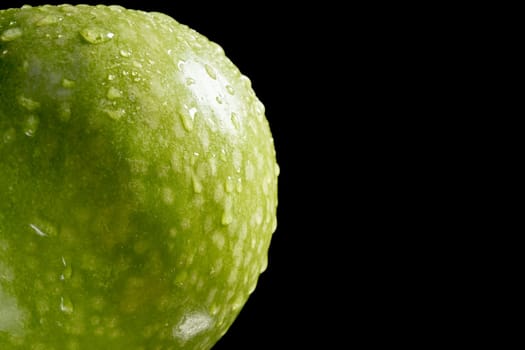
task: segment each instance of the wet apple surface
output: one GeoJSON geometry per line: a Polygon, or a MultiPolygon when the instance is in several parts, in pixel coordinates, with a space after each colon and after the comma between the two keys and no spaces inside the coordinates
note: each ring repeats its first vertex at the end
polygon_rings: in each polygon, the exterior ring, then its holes
{"type": "Polygon", "coordinates": [[[276,226],[277,186],[278,171],[273,141],[262,103],[256,98],[249,81],[226,57],[220,47],[164,14],[127,10],[118,6],[63,5],[1,10],[0,17],[0,349],[131,349],[209,349],[225,333],[256,286],[258,275],[266,269],[268,247],[276,226]]]}

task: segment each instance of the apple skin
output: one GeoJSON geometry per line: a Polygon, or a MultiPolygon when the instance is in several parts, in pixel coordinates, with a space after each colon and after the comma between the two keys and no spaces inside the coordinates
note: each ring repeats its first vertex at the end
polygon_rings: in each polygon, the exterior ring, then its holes
{"type": "Polygon", "coordinates": [[[259,274],[266,269],[269,244],[276,225],[278,167],[271,133],[262,103],[257,99],[249,81],[226,57],[220,47],[188,27],[163,14],[128,10],[118,6],[61,5],[0,10],[0,349],[73,350],[96,349],[209,349],[227,331],[256,285],[259,274]]]}

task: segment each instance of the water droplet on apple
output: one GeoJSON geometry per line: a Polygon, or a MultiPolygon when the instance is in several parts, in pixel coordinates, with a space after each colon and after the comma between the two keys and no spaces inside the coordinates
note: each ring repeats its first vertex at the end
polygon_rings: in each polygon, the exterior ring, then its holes
{"type": "Polygon", "coordinates": [[[40,103],[24,96],[22,95],[21,95],[17,97],[17,101],[19,105],[28,111],[32,112],[40,108],[40,103]]]}
{"type": "Polygon", "coordinates": [[[62,103],[59,108],[58,112],[58,116],[61,121],[66,122],[70,120],[71,116],[71,108],[69,104],[67,103],[62,103]]]}
{"type": "Polygon", "coordinates": [[[193,107],[186,111],[186,110],[181,113],[179,113],[184,129],[189,132],[193,130],[194,122],[195,117],[197,113],[197,108],[193,107]]]}
{"type": "Polygon", "coordinates": [[[110,110],[107,109],[103,111],[112,119],[117,121],[121,119],[126,113],[126,112],[124,109],[110,110]]]}
{"type": "Polygon", "coordinates": [[[234,128],[238,130],[240,125],[238,116],[235,112],[231,112],[231,116],[230,116],[232,124],[233,124],[234,128]]]}
{"type": "Polygon", "coordinates": [[[213,243],[216,245],[219,250],[222,250],[226,241],[224,235],[220,232],[218,231],[213,234],[212,239],[213,243]]]}
{"type": "Polygon", "coordinates": [[[186,85],[190,86],[191,85],[195,84],[195,80],[192,78],[187,78],[186,81],[186,85]]]}
{"type": "Polygon", "coordinates": [[[3,142],[7,144],[13,142],[16,138],[16,130],[13,128],[9,128],[8,130],[4,132],[3,138],[3,142]]]}
{"type": "MultiPolygon", "coordinates": [[[[185,69],[183,68],[186,63],[184,60],[179,60],[177,64],[177,70],[182,72],[185,69]]],[[[171,50],[168,50],[168,52],[171,56],[171,50]]]]}
{"type": "Polygon", "coordinates": [[[221,96],[217,96],[216,99],[216,100],[218,104],[222,104],[223,102],[223,98],[222,100],[221,96]]]}
{"type": "Polygon", "coordinates": [[[61,297],[60,306],[60,310],[65,313],[68,314],[69,314],[73,313],[74,309],[73,303],[72,302],[70,298],[66,296],[67,297],[61,297]]]}
{"type": "Polygon", "coordinates": [[[67,280],[71,278],[72,274],[72,269],[70,265],[66,266],[62,274],[60,275],[60,279],[63,280],[67,280]]]}
{"type": "Polygon", "coordinates": [[[225,184],[225,188],[227,193],[231,193],[233,191],[234,187],[233,178],[231,176],[227,176],[226,182],[225,184]]]}
{"type": "Polygon", "coordinates": [[[235,90],[234,89],[231,85],[227,85],[226,88],[227,92],[231,95],[234,95],[235,94],[235,90]]]}
{"type": "Polygon", "coordinates": [[[241,193],[243,188],[242,182],[242,178],[239,177],[237,180],[236,189],[238,193],[241,193]]]}
{"type": "Polygon", "coordinates": [[[120,49],[120,55],[123,57],[130,57],[132,53],[128,50],[126,50],[122,49],[121,51],[120,49]]]}
{"type": "Polygon", "coordinates": [[[200,180],[196,174],[194,174],[193,173],[192,178],[193,189],[195,193],[201,193],[203,188],[202,184],[200,180]]]}
{"type": "Polygon", "coordinates": [[[23,32],[21,28],[16,27],[14,28],[10,28],[4,31],[0,36],[0,41],[5,42],[13,41],[14,40],[22,36],[23,32]]]}
{"type": "Polygon", "coordinates": [[[63,80],[62,78],[62,87],[67,88],[73,88],[75,85],[75,81],[64,78],[63,80]]]}
{"type": "Polygon", "coordinates": [[[228,161],[227,152],[224,148],[222,148],[220,153],[219,156],[220,160],[224,162],[228,161]]]}
{"type": "Polygon", "coordinates": [[[107,98],[111,100],[117,99],[121,97],[122,97],[122,92],[118,89],[114,87],[110,87],[108,90],[107,94],[107,98]]]}
{"type": "Polygon", "coordinates": [[[105,29],[98,27],[86,27],[80,31],[80,35],[89,43],[94,44],[99,44],[107,42],[114,38],[115,34],[105,29]]]}
{"type": "Polygon", "coordinates": [[[233,221],[233,215],[232,217],[231,211],[225,210],[221,219],[221,223],[224,225],[228,225],[232,223],[233,221]]]}
{"type": "Polygon", "coordinates": [[[216,74],[214,70],[210,65],[206,64],[205,65],[205,69],[209,77],[215,80],[217,79],[217,78],[216,74]]]}
{"type": "Polygon", "coordinates": [[[72,5],[68,4],[64,4],[62,5],[58,5],[59,9],[63,12],[68,13],[68,14],[73,13],[78,11],[78,8],[72,5]]]}
{"type": "Polygon", "coordinates": [[[186,313],[179,322],[174,326],[172,330],[172,334],[174,338],[182,343],[185,343],[199,334],[209,329],[213,324],[213,320],[208,313],[200,311],[186,313]]]}
{"type": "Polygon", "coordinates": [[[267,269],[268,265],[268,259],[266,254],[263,254],[262,262],[259,271],[260,273],[264,272],[267,269]]]}
{"type": "Polygon", "coordinates": [[[109,81],[112,81],[116,78],[115,75],[111,74],[109,74],[107,78],[109,81]]]}
{"type": "Polygon", "coordinates": [[[39,20],[36,24],[38,26],[43,26],[58,23],[59,21],[60,20],[58,16],[52,15],[46,15],[46,16],[39,20]]]}
{"type": "Polygon", "coordinates": [[[246,179],[249,181],[253,180],[255,175],[255,170],[253,165],[251,161],[247,160],[249,161],[246,161],[245,166],[246,179]]]}
{"type": "Polygon", "coordinates": [[[232,223],[233,222],[232,203],[232,198],[228,196],[225,200],[224,207],[224,211],[221,220],[222,225],[228,225],[232,223]]]}
{"type": "Polygon", "coordinates": [[[119,5],[112,5],[108,6],[110,10],[111,10],[115,12],[120,13],[125,11],[125,8],[119,5]]]}
{"type": "MultiPolygon", "coordinates": [[[[136,71],[131,71],[131,76],[135,77],[135,78],[139,77],[139,73],[136,71]]],[[[135,81],[140,81],[140,78],[137,79],[139,80],[135,79],[135,81]]]]}
{"type": "Polygon", "coordinates": [[[233,152],[233,154],[232,158],[234,167],[237,173],[239,173],[241,172],[242,162],[243,157],[241,152],[239,149],[235,149],[233,152]]]}
{"type": "Polygon", "coordinates": [[[50,236],[51,237],[56,236],[58,231],[57,231],[56,227],[51,224],[43,219],[39,218],[35,219],[33,223],[29,224],[29,226],[37,235],[42,237],[46,237],[50,236]]]}
{"type": "Polygon", "coordinates": [[[243,299],[244,301],[242,294],[238,294],[234,301],[233,301],[232,305],[232,309],[234,312],[239,310],[242,307],[243,303],[243,299]]]}
{"type": "Polygon", "coordinates": [[[61,275],[60,276],[60,280],[69,280],[72,276],[72,266],[69,264],[67,262],[64,257],[61,258],[64,269],[61,275]]]}
{"type": "Polygon", "coordinates": [[[173,204],[174,200],[174,194],[172,189],[168,187],[164,187],[162,191],[162,199],[165,204],[169,205],[173,204]]]}
{"type": "Polygon", "coordinates": [[[33,115],[29,115],[24,122],[23,127],[23,131],[25,135],[29,137],[33,137],[35,134],[38,128],[39,123],[39,119],[37,116],[33,115]]]}

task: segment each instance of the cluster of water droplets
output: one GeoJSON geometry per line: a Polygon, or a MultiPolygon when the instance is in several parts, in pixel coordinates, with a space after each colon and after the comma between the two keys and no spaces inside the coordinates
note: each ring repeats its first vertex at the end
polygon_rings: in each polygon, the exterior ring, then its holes
{"type": "MultiPolygon", "coordinates": [[[[223,229],[213,233],[213,243],[219,250],[227,248],[227,235],[234,231],[242,236],[233,249],[237,263],[228,274],[227,282],[232,287],[225,298],[232,304],[231,308],[236,312],[242,305],[246,296],[237,287],[241,273],[241,261],[247,265],[255,255],[260,255],[264,242],[248,237],[248,228],[233,227],[236,212],[235,203],[238,194],[243,193],[244,183],[252,181],[261,170],[261,165],[246,159],[240,150],[234,150],[229,153],[223,149],[211,157],[200,157],[199,151],[191,154],[192,159],[189,170],[192,188],[195,194],[199,195],[208,189],[205,182],[218,173],[219,164],[232,162],[235,169],[224,181],[211,190],[215,201],[223,204],[223,212],[219,219],[223,229]]],[[[215,68],[208,64],[198,65],[181,61],[178,68],[187,74],[185,84],[191,89],[201,90],[204,78],[224,87],[207,91],[207,104],[215,106],[214,110],[227,130],[240,130],[243,119],[234,103],[237,97],[235,88],[227,82],[215,68]]],[[[201,310],[189,311],[173,324],[171,335],[182,344],[211,328],[226,315],[226,310],[220,310],[218,305],[211,302],[217,298],[218,290],[214,288],[209,294],[209,313],[201,310]]],[[[127,112],[121,108],[114,108],[125,95],[124,91],[110,84],[120,77],[128,78],[138,82],[141,78],[137,72],[143,67],[143,63],[135,60],[131,63],[136,70],[129,69],[108,74],[105,89],[105,98],[108,102],[105,111],[111,119],[120,120],[127,112]]],[[[26,95],[19,95],[17,101],[20,108],[26,112],[22,133],[28,137],[32,137],[37,133],[40,123],[38,114],[42,104],[26,95]]],[[[88,26],[80,30],[79,34],[86,45],[102,45],[115,39],[118,34],[99,26],[88,26]]],[[[186,103],[178,112],[181,126],[187,133],[195,132],[203,112],[191,103],[186,103]]],[[[37,220],[30,224],[30,228],[39,239],[52,239],[56,234],[56,229],[47,223],[37,220]]],[[[57,277],[64,286],[71,281],[73,273],[71,262],[61,257],[61,270],[57,277]]],[[[59,310],[68,316],[75,312],[72,298],[65,294],[60,296],[57,302],[59,310]]],[[[17,27],[11,27],[0,33],[0,42],[11,42],[23,36],[23,31],[17,27]]],[[[175,202],[176,190],[167,187],[162,189],[162,199],[165,204],[171,205],[175,202]]],[[[250,219],[250,230],[263,223],[263,208],[258,207],[250,219]]],[[[67,122],[71,116],[71,106],[64,102],[60,107],[59,119],[67,122]]],[[[36,25],[43,26],[58,23],[60,17],[49,15],[41,19],[36,25]]],[[[11,127],[1,135],[6,143],[12,142],[17,136],[17,131],[11,127]]],[[[195,274],[188,276],[180,274],[177,280],[180,284],[186,281],[199,284],[199,277],[195,274]]],[[[132,50],[122,48],[118,52],[121,58],[132,60],[134,55],[132,50]]],[[[62,88],[71,89],[75,87],[76,82],[66,77],[61,82],[62,88]]],[[[210,144],[209,135],[199,130],[202,135],[203,152],[207,150],[210,144]]],[[[213,267],[213,273],[219,273],[226,264],[220,259],[213,267]]],[[[264,111],[261,103],[255,107],[259,120],[263,115],[264,111]]],[[[265,180],[260,190],[267,195],[270,182],[265,180]]],[[[254,269],[265,269],[266,260],[262,265],[254,263],[254,269]]],[[[250,281],[250,292],[255,287],[256,277],[250,281]]],[[[186,258],[186,263],[191,264],[195,256],[186,258]]],[[[259,271],[254,270],[250,275],[257,276],[259,271]]],[[[172,235],[176,238],[177,230],[173,228],[172,235]]],[[[256,158],[262,161],[263,157],[259,154],[256,158]]],[[[184,226],[190,226],[189,222],[184,226]]]]}

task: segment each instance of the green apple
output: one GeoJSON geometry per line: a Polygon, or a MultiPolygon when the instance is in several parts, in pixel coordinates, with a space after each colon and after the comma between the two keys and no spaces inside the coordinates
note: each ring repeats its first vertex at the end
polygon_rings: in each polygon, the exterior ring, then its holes
{"type": "Polygon", "coordinates": [[[222,49],[188,27],[163,14],[128,10],[118,6],[60,5],[0,10],[0,349],[46,350],[119,349],[131,350],[210,349],[227,330],[254,289],[261,271],[265,271],[270,240],[276,226],[277,186],[278,169],[272,137],[263,106],[254,94],[249,80],[226,58],[222,49]]]}

